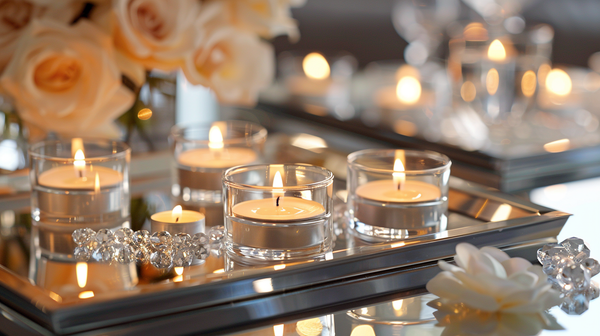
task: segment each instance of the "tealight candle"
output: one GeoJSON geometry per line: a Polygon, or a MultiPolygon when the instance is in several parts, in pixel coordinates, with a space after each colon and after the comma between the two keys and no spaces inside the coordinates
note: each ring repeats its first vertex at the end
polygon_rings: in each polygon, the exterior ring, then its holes
{"type": "Polygon", "coordinates": [[[199,212],[188,210],[183,210],[181,206],[177,204],[172,211],[165,211],[157,213],[151,216],[151,232],[167,231],[173,235],[180,233],[187,233],[191,235],[201,232],[204,232],[205,226],[205,216],[199,212]]]}
{"type": "Polygon", "coordinates": [[[238,167],[225,171],[224,182],[228,198],[226,205],[226,244],[230,253],[263,260],[286,259],[311,256],[323,253],[331,249],[331,218],[329,209],[331,205],[331,187],[333,176],[330,172],[322,168],[305,165],[260,165],[238,167]],[[252,176],[273,176],[272,187],[263,186],[264,181],[256,182],[261,185],[250,185],[243,181],[252,176]],[[282,172],[287,171],[283,176],[288,176],[288,181],[293,180],[292,184],[283,184],[282,172]],[[261,195],[266,195],[266,198],[256,198],[261,195]]]}
{"type": "Polygon", "coordinates": [[[349,195],[349,209],[352,226],[361,234],[368,238],[395,239],[442,230],[443,219],[447,210],[447,184],[450,162],[445,156],[431,152],[407,151],[397,150],[389,151],[367,150],[354,153],[349,156],[349,177],[348,181],[349,195]],[[393,157],[393,169],[385,168],[386,162],[393,157]],[[412,169],[406,170],[404,165],[409,161],[412,169]]]}
{"type": "Polygon", "coordinates": [[[286,84],[293,95],[321,97],[327,95],[333,83],[330,77],[330,66],[326,59],[319,53],[314,52],[305,56],[302,62],[302,67],[303,73],[298,75],[293,75],[286,79],[286,84]]]}
{"type": "Polygon", "coordinates": [[[173,194],[176,203],[182,204],[185,209],[199,211],[206,216],[206,226],[223,225],[222,186],[221,178],[224,170],[234,166],[252,163],[259,160],[258,153],[266,137],[266,130],[260,126],[250,123],[238,121],[230,121],[226,122],[216,122],[209,126],[173,127],[172,136],[175,143],[175,169],[173,194]]]}

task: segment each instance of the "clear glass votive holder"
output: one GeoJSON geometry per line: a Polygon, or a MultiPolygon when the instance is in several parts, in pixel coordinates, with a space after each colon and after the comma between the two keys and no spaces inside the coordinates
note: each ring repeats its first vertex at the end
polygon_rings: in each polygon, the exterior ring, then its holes
{"type": "MultiPolygon", "coordinates": [[[[50,266],[58,263],[74,271],[76,262],[73,252],[76,246],[72,238],[72,233],[77,229],[90,228],[96,231],[100,229],[114,229],[130,226],[130,202],[129,179],[130,149],[125,143],[107,140],[90,140],[77,138],[70,140],[48,140],[37,143],[29,148],[31,195],[31,210],[32,220],[30,278],[36,283],[48,282],[49,271],[60,266],[50,266]]],[[[119,266],[118,275],[132,280],[136,275],[130,272],[129,268],[119,266]],[[128,269],[122,275],[121,268],[128,269]]]]}
{"type": "Polygon", "coordinates": [[[448,193],[451,162],[447,156],[431,151],[403,150],[388,150],[370,149],[352,153],[348,157],[348,175],[347,179],[348,199],[348,213],[350,225],[361,239],[369,241],[381,241],[401,239],[445,230],[447,225],[448,193]]]}
{"type": "Polygon", "coordinates": [[[224,225],[222,193],[222,175],[225,170],[234,166],[256,163],[261,161],[262,151],[267,135],[267,129],[257,124],[244,121],[218,121],[211,124],[195,124],[182,126],[178,125],[173,127],[170,138],[173,145],[174,156],[172,194],[175,204],[180,204],[186,210],[194,210],[204,214],[207,228],[224,225]]]}
{"type": "Polygon", "coordinates": [[[331,213],[333,204],[333,173],[324,168],[305,164],[292,164],[274,165],[255,165],[235,167],[227,170],[223,176],[225,207],[225,242],[226,252],[233,258],[239,257],[244,260],[268,261],[281,260],[306,259],[321,256],[332,249],[333,226],[331,213]]]}

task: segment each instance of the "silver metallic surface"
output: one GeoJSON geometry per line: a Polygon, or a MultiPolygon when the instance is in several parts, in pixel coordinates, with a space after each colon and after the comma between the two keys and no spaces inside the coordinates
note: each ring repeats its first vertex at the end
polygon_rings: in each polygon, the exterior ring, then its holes
{"type": "Polygon", "coordinates": [[[41,212],[49,214],[53,216],[67,216],[71,217],[80,216],[91,216],[121,211],[124,200],[123,188],[108,188],[96,193],[92,191],[77,191],[65,194],[64,191],[53,192],[50,188],[38,188],[40,189],[33,192],[37,194],[38,206],[41,212]]]}
{"type": "Polygon", "coordinates": [[[440,202],[430,202],[428,203],[437,203],[433,205],[424,204],[406,205],[402,207],[388,206],[380,202],[374,202],[357,197],[355,204],[356,207],[355,218],[359,221],[369,225],[387,228],[411,230],[429,230],[434,229],[439,225],[441,217],[447,213],[447,204],[445,208],[437,204],[440,202]]]}
{"type": "Polygon", "coordinates": [[[187,188],[199,190],[222,190],[222,176],[224,169],[208,169],[190,168],[188,169],[177,167],[177,176],[181,189],[187,188]]]}
{"type": "Polygon", "coordinates": [[[183,223],[167,223],[151,219],[151,233],[162,231],[167,231],[173,235],[180,233],[187,233],[191,235],[201,232],[205,232],[205,220],[203,217],[201,220],[193,222],[183,223]]]}
{"type": "Polygon", "coordinates": [[[260,223],[260,224],[241,218],[230,216],[227,221],[226,231],[231,234],[232,243],[248,247],[271,249],[291,249],[306,248],[318,245],[323,244],[328,219],[320,219],[305,221],[301,224],[297,223],[260,223]]]}

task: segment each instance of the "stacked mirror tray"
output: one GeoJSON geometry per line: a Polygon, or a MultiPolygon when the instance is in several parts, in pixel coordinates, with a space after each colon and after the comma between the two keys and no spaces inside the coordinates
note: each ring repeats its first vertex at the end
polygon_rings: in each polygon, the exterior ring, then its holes
{"type": "MultiPolygon", "coordinates": [[[[334,250],[321,259],[290,263],[260,264],[231,260],[216,244],[204,263],[182,269],[158,270],[147,264],[128,267],[128,281],[110,265],[101,265],[90,262],[85,268],[85,281],[81,279],[81,268],[74,263],[54,262],[46,265],[47,278],[44,284],[34,284],[28,278],[27,268],[30,244],[28,198],[22,194],[0,199],[2,247],[0,274],[0,307],[15,324],[23,325],[39,334],[125,334],[129,335],[166,334],[222,334],[309,312],[349,308],[401,292],[423,291],[424,284],[438,272],[437,259],[451,260],[457,243],[468,242],[477,246],[490,245],[500,247],[512,255],[534,260],[537,248],[554,240],[570,215],[452,177],[450,183],[448,229],[441,232],[395,241],[374,243],[361,240],[347,227],[344,219],[342,198],[338,196],[334,250]]],[[[132,159],[132,229],[139,229],[148,224],[148,217],[153,213],[171,208],[170,185],[170,153],[158,153],[132,159]]],[[[273,162],[289,162],[295,157],[296,161],[314,163],[319,160],[343,177],[345,163],[331,159],[342,153],[327,147],[320,152],[284,151],[288,137],[273,134],[266,150],[273,162]]],[[[346,184],[341,178],[336,183],[337,195],[342,195],[346,184]]]]}

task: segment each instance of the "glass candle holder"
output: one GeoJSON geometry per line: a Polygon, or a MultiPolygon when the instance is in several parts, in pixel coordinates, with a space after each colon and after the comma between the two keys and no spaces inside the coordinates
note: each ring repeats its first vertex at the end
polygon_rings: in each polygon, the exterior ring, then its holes
{"type": "MultiPolygon", "coordinates": [[[[50,265],[61,263],[74,272],[76,261],[73,252],[76,246],[72,238],[73,231],[83,228],[90,228],[96,231],[100,229],[113,229],[130,226],[130,202],[129,179],[130,149],[125,143],[106,140],[91,140],[74,139],[70,140],[50,140],[37,143],[29,148],[30,166],[32,230],[31,248],[30,279],[36,283],[48,283],[49,272],[58,268],[50,265]]],[[[132,273],[128,267],[120,267],[114,270],[116,276],[129,279],[124,286],[128,286],[136,277],[134,268],[132,273]]],[[[88,252],[92,254],[94,249],[90,248],[88,252]]]]}
{"type": "Polygon", "coordinates": [[[211,124],[198,124],[186,126],[175,126],[171,133],[171,140],[174,146],[174,158],[172,195],[176,204],[180,204],[184,209],[198,211],[205,215],[206,227],[220,226],[224,225],[222,194],[222,175],[225,169],[235,166],[260,162],[262,149],[267,136],[267,130],[258,124],[242,121],[219,121],[211,124]]]}
{"type": "Polygon", "coordinates": [[[348,155],[348,175],[347,179],[348,197],[348,210],[351,226],[362,240],[374,241],[400,239],[445,230],[447,223],[447,208],[448,184],[451,162],[445,155],[429,151],[403,150],[363,150],[348,155]]]}
{"type": "Polygon", "coordinates": [[[332,249],[333,230],[331,212],[332,208],[333,174],[325,168],[303,164],[287,164],[283,165],[258,165],[234,167],[225,172],[223,178],[225,197],[225,247],[230,256],[265,261],[311,258],[321,256],[332,249]]]}

